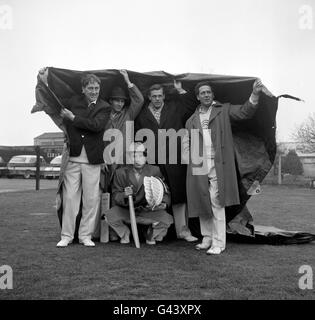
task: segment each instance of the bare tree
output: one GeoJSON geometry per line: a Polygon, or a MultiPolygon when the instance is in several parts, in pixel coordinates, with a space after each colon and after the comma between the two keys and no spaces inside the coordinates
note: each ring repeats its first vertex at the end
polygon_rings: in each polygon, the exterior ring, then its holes
{"type": "Polygon", "coordinates": [[[306,152],[315,152],[315,113],[311,113],[307,118],[301,125],[296,128],[296,132],[292,133],[292,137],[298,142],[299,142],[304,146],[303,151],[306,152]]]}

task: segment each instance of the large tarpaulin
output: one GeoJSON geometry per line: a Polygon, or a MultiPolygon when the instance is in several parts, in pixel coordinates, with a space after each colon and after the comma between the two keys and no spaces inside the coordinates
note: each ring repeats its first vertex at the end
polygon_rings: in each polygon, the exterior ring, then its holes
{"type": "MultiPolygon", "coordinates": [[[[260,189],[251,187],[262,182],[272,166],[276,155],[276,141],[275,137],[276,127],[275,122],[279,99],[262,94],[259,101],[259,108],[252,119],[243,121],[238,124],[233,124],[232,128],[235,152],[238,171],[238,176],[241,204],[236,206],[226,208],[227,219],[233,232],[245,235],[254,236],[254,229],[251,216],[247,209],[246,204],[252,193],[247,191],[260,189]]],[[[250,96],[255,77],[246,77],[192,73],[188,73],[175,75],[162,71],[147,72],[141,73],[128,70],[130,80],[135,83],[146,98],[150,86],[156,83],[163,84],[166,92],[166,98],[172,92],[174,79],[180,80],[185,90],[194,98],[194,86],[201,81],[209,81],[212,86],[216,100],[222,103],[227,102],[234,104],[243,104],[250,96]]],[[[98,76],[101,80],[100,98],[108,102],[109,95],[113,87],[118,86],[127,88],[118,70],[102,70],[80,71],[71,70],[49,67],[48,82],[49,88],[38,78],[36,89],[36,103],[31,112],[45,111],[52,119],[60,129],[66,133],[59,115],[60,107],[56,99],[68,98],[76,94],[81,94],[82,90],[80,80],[82,75],[86,73],[92,73],[98,76]]],[[[196,107],[198,102],[196,99],[196,107]]]]}

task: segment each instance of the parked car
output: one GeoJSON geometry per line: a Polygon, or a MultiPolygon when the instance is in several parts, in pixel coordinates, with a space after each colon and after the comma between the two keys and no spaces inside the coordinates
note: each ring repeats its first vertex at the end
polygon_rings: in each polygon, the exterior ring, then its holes
{"type": "Polygon", "coordinates": [[[52,159],[49,165],[45,168],[44,173],[44,178],[48,179],[59,178],[60,173],[61,161],[62,156],[60,155],[52,159]]]}
{"type": "Polygon", "coordinates": [[[7,170],[8,172],[7,165],[7,164],[1,156],[0,157],[0,177],[3,176],[7,176],[7,170]]]}
{"type": "MultiPolygon", "coordinates": [[[[7,167],[8,169],[7,177],[10,178],[17,176],[22,176],[26,179],[28,179],[36,175],[36,159],[37,159],[36,155],[18,155],[13,157],[12,157],[8,163],[7,167]]],[[[40,157],[40,174],[42,177],[46,164],[45,160],[41,155],[40,157]]]]}

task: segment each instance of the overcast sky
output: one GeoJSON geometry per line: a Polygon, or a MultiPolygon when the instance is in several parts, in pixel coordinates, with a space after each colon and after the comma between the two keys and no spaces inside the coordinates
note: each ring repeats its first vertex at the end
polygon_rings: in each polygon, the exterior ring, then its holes
{"type": "Polygon", "coordinates": [[[37,72],[43,65],[76,70],[117,69],[123,68],[140,72],[162,70],[172,73],[197,72],[232,75],[260,77],[267,87],[276,95],[287,93],[305,99],[305,103],[284,99],[280,100],[277,121],[278,130],[277,135],[279,141],[291,141],[290,135],[296,125],[302,122],[310,112],[315,111],[315,24],[310,24],[311,13],[315,17],[315,0],[240,0],[236,1],[212,0],[88,0],[53,0],[0,0],[0,79],[1,107],[3,111],[0,118],[0,145],[32,145],[34,137],[46,132],[55,132],[59,130],[44,112],[30,114],[31,109],[35,102],[35,89],[37,72]],[[12,22],[8,21],[8,10],[12,10],[12,22]]]}

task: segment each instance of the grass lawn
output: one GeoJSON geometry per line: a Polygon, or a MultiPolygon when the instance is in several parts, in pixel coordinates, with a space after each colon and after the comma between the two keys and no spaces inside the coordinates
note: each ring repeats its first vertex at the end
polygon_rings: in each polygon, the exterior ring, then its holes
{"type": "MultiPolygon", "coordinates": [[[[315,299],[315,290],[299,290],[298,281],[301,276],[298,272],[300,266],[306,264],[315,269],[315,242],[309,244],[280,246],[228,243],[226,251],[221,256],[208,256],[203,252],[194,251],[194,245],[183,241],[174,241],[151,246],[143,244],[140,250],[131,245],[122,245],[118,243],[97,244],[95,248],[88,248],[76,243],[66,248],[55,248],[60,236],[60,230],[54,207],[55,190],[42,190],[37,192],[31,191],[4,193],[0,194],[0,265],[10,265],[13,270],[13,290],[0,290],[0,299],[160,299],[315,299]]],[[[315,233],[315,190],[292,187],[263,185],[263,194],[251,198],[248,205],[256,224],[269,225],[289,230],[298,230],[315,233]]]]}

